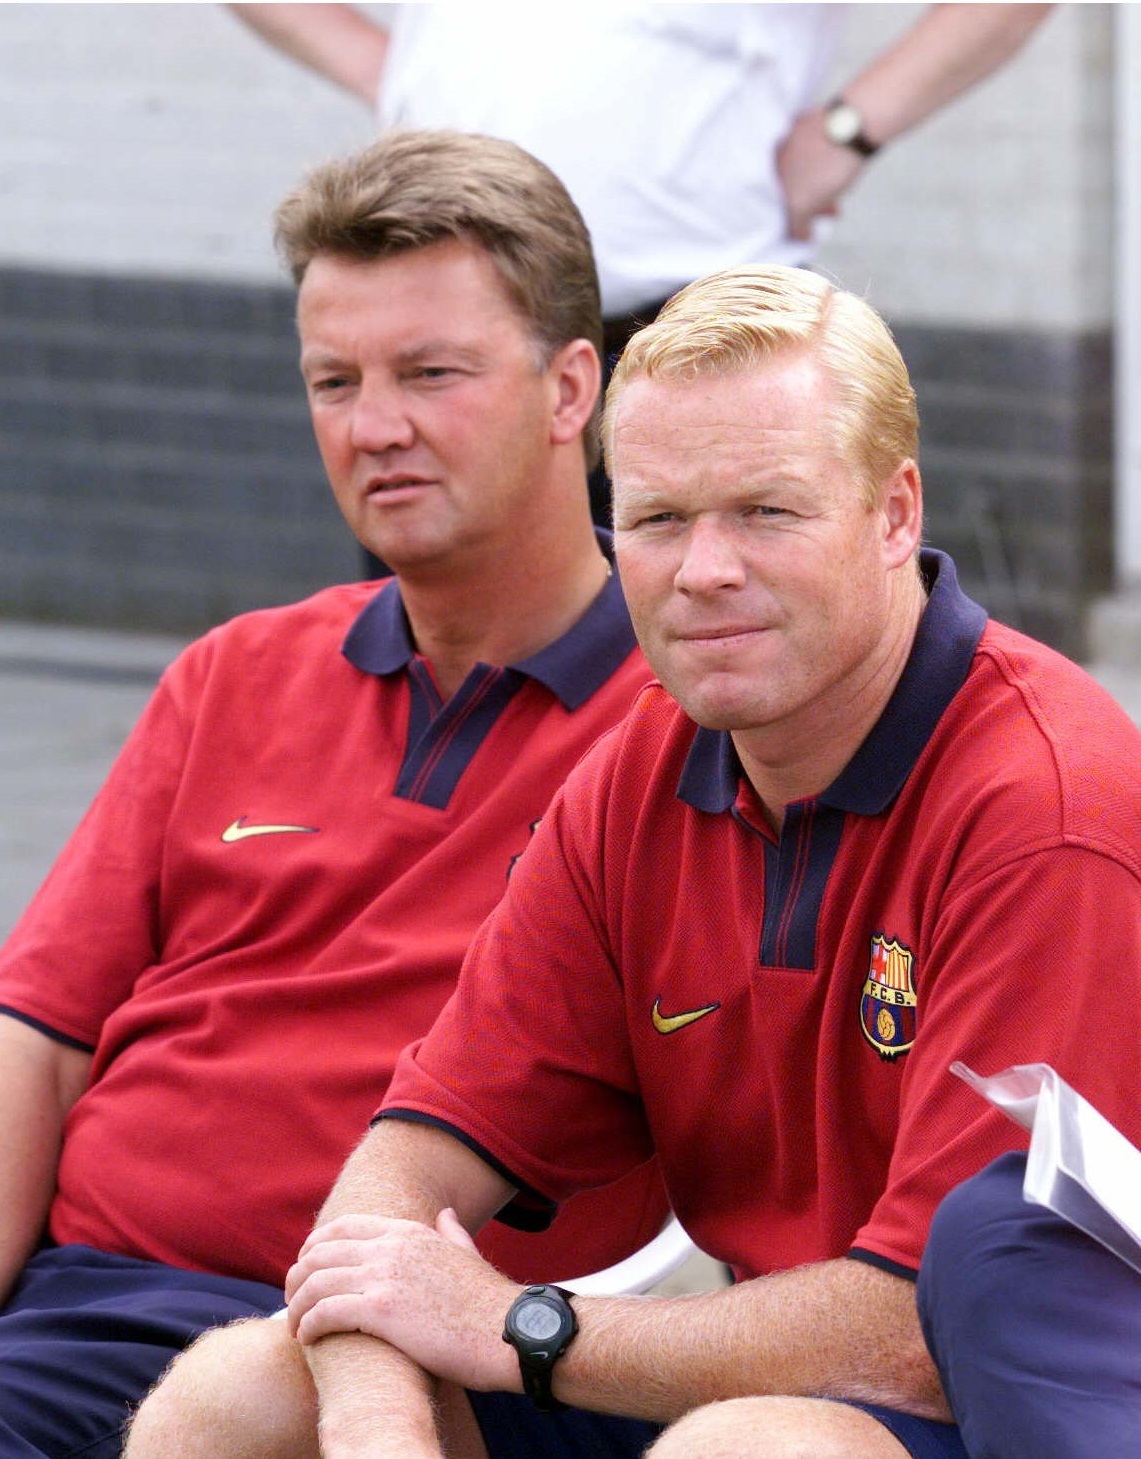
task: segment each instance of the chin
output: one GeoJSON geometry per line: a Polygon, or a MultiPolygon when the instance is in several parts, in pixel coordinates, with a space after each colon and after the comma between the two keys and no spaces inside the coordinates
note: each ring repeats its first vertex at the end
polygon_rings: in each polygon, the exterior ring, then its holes
{"type": "Polygon", "coordinates": [[[714,730],[737,730],[750,728],[765,717],[765,706],[757,701],[756,684],[738,676],[719,685],[708,677],[700,678],[683,675],[666,675],[659,671],[658,676],[666,690],[690,718],[703,728],[714,730]]]}
{"type": "Polygon", "coordinates": [[[707,698],[699,695],[683,696],[672,694],[687,715],[703,728],[716,731],[744,731],[756,728],[767,722],[773,716],[754,703],[748,704],[707,698]]]}

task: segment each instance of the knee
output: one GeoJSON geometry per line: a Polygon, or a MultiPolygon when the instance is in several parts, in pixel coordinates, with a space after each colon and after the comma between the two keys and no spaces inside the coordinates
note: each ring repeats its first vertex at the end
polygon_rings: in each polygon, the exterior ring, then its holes
{"type": "Polygon", "coordinates": [[[742,1449],[740,1443],[742,1424],[754,1429],[756,1400],[734,1399],[715,1403],[693,1410],[668,1428],[655,1442],[647,1452],[645,1459],[714,1459],[749,1453],[748,1449],[742,1449]]]}
{"type": "Polygon", "coordinates": [[[853,1453],[877,1455],[882,1451],[871,1441],[887,1433],[863,1412],[831,1401],[780,1396],[727,1399],[694,1410],[666,1430],[647,1452],[646,1459],[850,1459],[853,1453]]]}
{"type": "Polygon", "coordinates": [[[267,1459],[299,1459],[316,1454],[316,1401],[304,1361],[283,1320],[254,1318],[213,1330],[202,1337],[174,1361],[140,1407],[129,1426],[123,1459],[155,1459],[177,1453],[181,1459],[245,1459],[246,1455],[267,1459]]]}

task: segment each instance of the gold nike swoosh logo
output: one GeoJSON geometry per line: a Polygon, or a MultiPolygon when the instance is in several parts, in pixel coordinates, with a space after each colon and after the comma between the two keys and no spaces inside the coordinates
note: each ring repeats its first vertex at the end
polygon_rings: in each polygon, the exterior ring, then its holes
{"type": "Polygon", "coordinates": [[[720,1008],[720,1002],[715,1002],[698,1008],[672,1015],[663,1015],[660,1010],[660,997],[655,1000],[651,1015],[654,1028],[661,1034],[665,1035],[677,1031],[694,1023],[720,1008]]]}
{"type": "Polygon", "coordinates": [[[302,825],[284,824],[263,824],[245,825],[245,816],[238,818],[221,833],[221,839],[224,843],[231,844],[251,837],[292,833],[316,834],[317,828],[302,825]]]}

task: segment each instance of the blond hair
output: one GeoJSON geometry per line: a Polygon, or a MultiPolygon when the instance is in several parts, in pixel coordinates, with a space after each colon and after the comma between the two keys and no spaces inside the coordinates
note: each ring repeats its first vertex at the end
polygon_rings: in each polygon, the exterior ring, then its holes
{"type": "Polygon", "coordinates": [[[835,448],[854,470],[867,505],[875,504],[881,484],[903,460],[918,458],[918,419],[915,397],[903,359],[885,322],[867,303],[811,271],[775,265],[742,267],[721,272],[685,287],[668,302],[653,323],[632,336],[614,372],[606,397],[602,431],[608,465],[612,464],[614,422],[624,388],[635,377],[684,380],[749,371],[782,354],[805,350],[821,365],[833,389],[832,429],[835,448]]]}

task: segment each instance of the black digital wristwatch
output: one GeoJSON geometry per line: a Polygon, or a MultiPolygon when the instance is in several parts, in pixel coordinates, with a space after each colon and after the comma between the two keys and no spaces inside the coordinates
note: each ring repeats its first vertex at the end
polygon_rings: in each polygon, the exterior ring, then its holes
{"type": "Polygon", "coordinates": [[[539,1411],[549,1412],[562,1406],[552,1393],[551,1380],[554,1364],[565,1351],[578,1330],[577,1320],[569,1301],[572,1293],[554,1285],[533,1285],[526,1288],[512,1303],[505,1320],[503,1340],[516,1348],[524,1392],[539,1411]]]}

